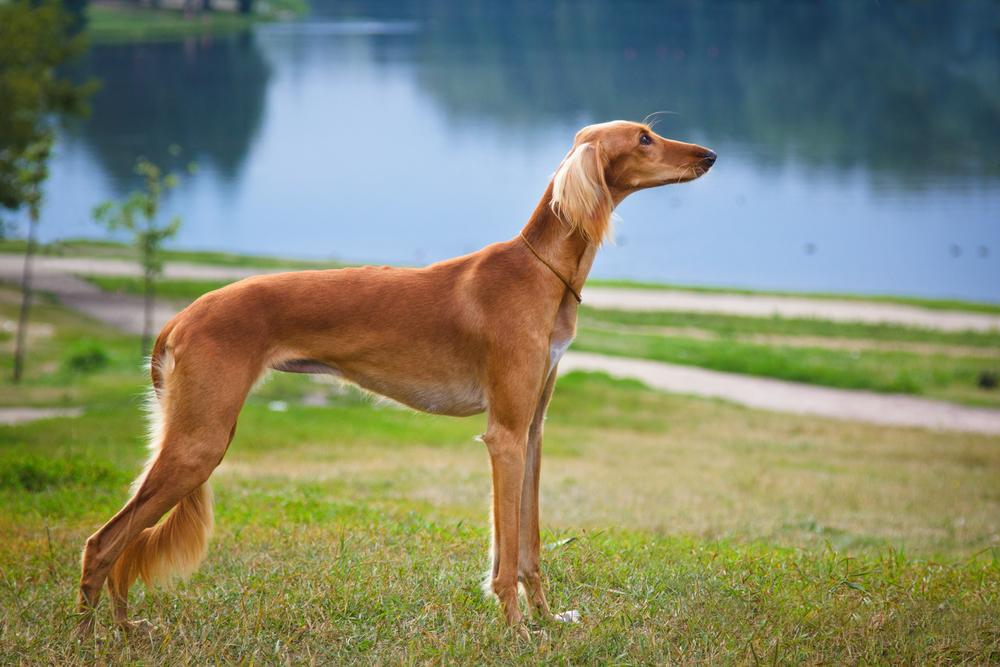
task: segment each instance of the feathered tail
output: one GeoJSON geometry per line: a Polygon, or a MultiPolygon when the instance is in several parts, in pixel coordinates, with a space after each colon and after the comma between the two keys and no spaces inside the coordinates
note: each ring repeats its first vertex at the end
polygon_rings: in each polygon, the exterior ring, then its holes
{"type": "MultiPolygon", "coordinates": [[[[212,493],[207,481],[182,499],[159,524],[145,529],[128,545],[118,558],[109,573],[108,584],[113,595],[125,596],[136,578],[141,577],[147,586],[189,576],[204,558],[213,526],[212,493]]],[[[154,348],[151,363],[153,386],[148,402],[150,421],[150,443],[151,455],[143,471],[133,484],[133,493],[137,493],[150,470],[159,457],[163,436],[162,406],[167,401],[166,380],[173,366],[171,355],[163,349],[164,331],[154,348]]]]}

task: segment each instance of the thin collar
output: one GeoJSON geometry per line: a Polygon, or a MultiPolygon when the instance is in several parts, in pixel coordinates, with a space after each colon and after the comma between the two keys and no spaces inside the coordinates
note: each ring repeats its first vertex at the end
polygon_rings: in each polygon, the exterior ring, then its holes
{"type": "Polygon", "coordinates": [[[533,255],[549,269],[561,281],[574,297],[578,304],[583,302],[580,294],[571,284],[551,263],[541,256],[528,240],[522,231],[519,235],[533,255]]]}

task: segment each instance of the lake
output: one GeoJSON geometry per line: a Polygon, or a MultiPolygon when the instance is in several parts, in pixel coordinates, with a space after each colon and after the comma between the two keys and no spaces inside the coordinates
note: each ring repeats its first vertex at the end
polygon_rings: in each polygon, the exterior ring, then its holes
{"type": "Polygon", "coordinates": [[[65,130],[54,160],[41,229],[43,239],[104,236],[89,214],[100,200],[122,196],[138,184],[131,170],[139,154],[176,168],[193,159],[200,169],[171,194],[166,211],[183,216],[183,228],[172,246],[366,262],[420,264],[467,252],[518,233],[581,125],[619,118],[639,120],[656,111],[658,133],[712,147],[720,156],[712,173],[695,183],[638,193],[618,208],[617,243],[602,250],[592,275],[698,285],[959,298],[1000,302],[1000,9],[996,2],[830,3],[726,2],[315,2],[310,16],[293,23],[261,25],[246,34],[168,42],[94,45],[83,68],[103,82],[90,119],[65,130]]]}

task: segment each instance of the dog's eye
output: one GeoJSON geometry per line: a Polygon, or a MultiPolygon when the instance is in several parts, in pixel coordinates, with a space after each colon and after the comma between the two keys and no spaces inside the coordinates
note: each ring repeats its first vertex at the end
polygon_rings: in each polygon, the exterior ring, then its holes
{"type": "Polygon", "coordinates": [[[646,134],[642,134],[639,140],[640,144],[645,145],[649,145],[652,143],[652,139],[646,134]]]}

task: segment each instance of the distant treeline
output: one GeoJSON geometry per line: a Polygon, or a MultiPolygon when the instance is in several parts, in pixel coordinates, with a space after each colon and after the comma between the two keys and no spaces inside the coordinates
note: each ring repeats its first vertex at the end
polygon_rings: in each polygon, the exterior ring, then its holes
{"type": "Polygon", "coordinates": [[[249,14],[254,11],[254,0],[62,0],[64,7],[76,17],[78,27],[85,26],[87,6],[92,3],[113,6],[160,9],[169,9],[183,11],[190,14],[215,11],[234,11],[244,14],[249,14]]]}

